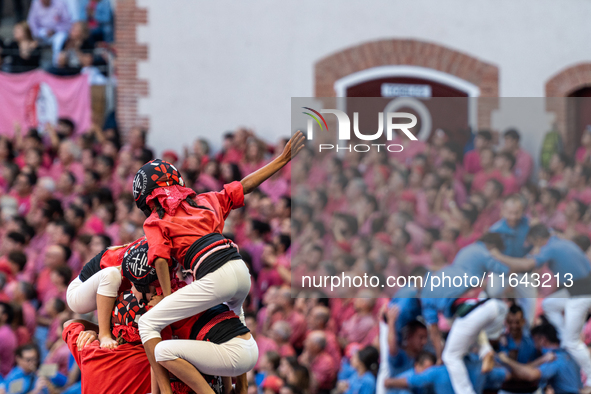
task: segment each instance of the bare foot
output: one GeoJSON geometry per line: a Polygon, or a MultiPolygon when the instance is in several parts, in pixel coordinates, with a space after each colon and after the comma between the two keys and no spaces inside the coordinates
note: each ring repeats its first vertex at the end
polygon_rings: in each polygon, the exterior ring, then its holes
{"type": "Polygon", "coordinates": [[[117,347],[118,345],[116,341],[111,337],[109,336],[110,337],[105,337],[99,338],[100,344],[100,348],[111,349],[113,349],[117,347]]]}
{"type": "Polygon", "coordinates": [[[482,373],[486,373],[491,372],[494,366],[495,362],[494,358],[495,354],[495,353],[491,351],[484,356],[482,362],[481,371],[482,373]]]}

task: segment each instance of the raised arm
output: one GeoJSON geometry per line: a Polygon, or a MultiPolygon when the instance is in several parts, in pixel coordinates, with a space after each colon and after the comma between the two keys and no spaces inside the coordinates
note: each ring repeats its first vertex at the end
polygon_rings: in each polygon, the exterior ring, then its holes
{"type": "Polygon", "coordinates": [[[492,257],[509,267],[512,271],[517,272],[524,272],[531,271],[536,265],[535,259],[531,258],[517,258],[508,256],[503,254],[499,251],[497,249],[493,249],[491,252],[492,257]]]}
{"type": "Polygon", "coordinates": [[[532,382],[541,379],[541,372],[540,370],[529,365],[522,364],[516,361],[511,359],[504,353],[500,353],[499,356],[500,361],[506,365],[511,369],[512,375],[515,378],[523,380],[532,382]]]}
{"type": "Polygon", "coordinates": [[[398,354],[398,345],[396,327],[396,323],[399,313],[399,307],[395,305],[388,309],[386,313],[388,328],[388,341],[389,351],[390,355],[394,356],[398,354]]]}
{"type": "Polygon", "coordinates": [[[263,182],[272,176],[282,168],[303,149],[304,145],[305,137],[299,130],[291,138],[286,145],[281,155],[280,155],[268,164],[260,169],[246,176],[241,182],[245,195],[251,192],[263,182]]]}

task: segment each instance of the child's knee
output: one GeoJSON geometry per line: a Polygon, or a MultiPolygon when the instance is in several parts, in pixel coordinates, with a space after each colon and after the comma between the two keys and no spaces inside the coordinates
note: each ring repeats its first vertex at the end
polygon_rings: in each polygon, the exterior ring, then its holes
{"type": "Polygon", "coordinates": [[[171,351],[165,342],[161,342],[156,345],[154,352],[154,355],[157,362],[162,363],[162,362],[171,361],[177,358],[177,357],[173,355],[171,351]]]}

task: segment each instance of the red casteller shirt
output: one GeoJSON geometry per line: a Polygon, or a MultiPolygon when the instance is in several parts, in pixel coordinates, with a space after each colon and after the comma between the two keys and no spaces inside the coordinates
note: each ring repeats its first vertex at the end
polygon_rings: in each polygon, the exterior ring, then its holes
{"type": "Polygon", "coordinates": [[[143,394],[151,392],[150,365],[142,345],[123,344],[112,350],[99,348],[99,341],[94,341],[79,352],[76,344],[79,334],[85,329],[82,323],[72,323],[64,329],[62,336],[81,371],[82,394],[94,394],[98,392],[105,394],[143,394]]]}
{"type": "Polygon", "coordinates": [[[222,233],[225,221],[231,210],[244,206],[244,191],[241,183],[237,181],[224,185],[222,192],[211,192],[198,194],[195,199],[198,205],[206,207],[210,210],[189,206],[187,202],[182,202],[182,207],[177,208],[175,216],[165,215],[161,220],[157,213],[153,212],[150,217],[145,220],[143,228],[149,244],[148,259],[149,264],[154,266],[154,261],[158,258],[162,258],[168,261],[169,266],[172,266],[172,258],[182,265],[188,248],[198,239],[208,234],[215,233],[222,233]]]}

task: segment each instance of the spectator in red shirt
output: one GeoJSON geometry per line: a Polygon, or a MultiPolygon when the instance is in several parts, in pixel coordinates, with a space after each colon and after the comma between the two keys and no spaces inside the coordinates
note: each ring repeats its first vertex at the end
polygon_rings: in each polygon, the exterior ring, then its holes
{"type": "Polygon", "coordinates": [[[471,191],[479,192],[483,190],[485,185],[488,180],[492,179],[496,179],[500,178],[498,173],[494,167],[494,161],[495,155],[491,148],[485,148],[480,151],[480,161],[481,169],[474,175],[471,186],[471,191]]]}
{"type": "MultiPolygon", "coordinates": [[[[343,323],[339,336],[339,340],[343,348],[348,343],[359,343],[363,345],[371,345],[377,334],[375,329],[377,326],[377,321],[373,314],[374,307],[376,299],[372,298],[356,298],[354,301],[354,306],[355,312],[353,316],[343,323]]],[[[361,293],[357,296],[364,296],[361,293]]],[[[371,294],[364,294],[367,296],[371,294]]]]}
{"type": "Polygon", "coordinates": [[[22,171],[16,178],[13,186],[11,191],[9,195],[17,200],[17,208],[19,215],[26,216],[31,208],[31,199],[34,185],[37,183],[37,176],[31,172],[27,173],[22,171]]]}
{"type": "Polygon", "coordinates": [[[304,344],[304,350],[298,361],[304,366],[308,368],[312,376],[312,388],[311,392],[314,394],[328,394],[333,387],[336,379],[338,368],[338,364],[334,364],[332,357],[325,351],[326,343],[326,338],[324,332],[320,331],[313,331],[308,334],[304,344]]]}
{"type": "Polygon", "coordinates": [[[14,355],[17,345],[17,338],[11,327],[12,321],[14,317],[14,312],[12,306],[4,302],[0,302],[0,375],[5,377],[12,369],[14,362],[14,355]]]}
{"type": "Polygon", "coordinates": [[[320,331],[324,332],[326,341],[325,351],[333,358],[335,365],[339,365],[341,361],[341,350],[336,336],[333,330],[328,329],[329,322],[331,317],[330,314],[330,309],[325,306],[320,305],[313,307],[308,316],[307,322],[309,331],[320,331]]]}
{"type": "Polygon", "coordinates": [[[533,168],[533,160],[530,154],[520,147],[520,133],[515,129],[510,129],[504,132],[504,142],[503,151],[510,153],[515,157],[515,164],[513,168],[513,172],[520,188],[527,183],[531,175],[533,168]]]}
{"type": "Polygon", "coordinates": [[[556,230],[563,231],[566,227],[566,218],[563,212],[558,210],[558,205],[561,199],[561,194],[557,189],[551,188],[543,189],[540,195],[540,203],[536,208],[536,213],[541,223],[556,230]]]}
{"type": "Polygon", "coordinates": [[[296,352],[290,342],[290,338],[292,333],[292,329],[290,323],[286,321],[281,320],[275,322],[271,327],[270,331],[272,340],[273,339],[278,347],[278,352],[281,357],[295,356],[296,352]]]}
{"type": "Polygon", "coordinates": [[[464,166],[465,171],[469,174],[475,174],[481,170],[480,159],[480,153],[483,149],[492,147],[492,133],[487,130],[480,130],[476,135],[474,139],[474,149],[466,153],[463,160],[464,166]]]}
{"type": "Polygon", "coordinates": [[[506,196],[519,192],[519,185],[515,176],[513,173],[513,169],[515,165],[515,157],[511,153],[505,152],[501,152],[496,156],[494,161],[495,167],[499,174],[498,180],[502,183],[504,188],[503,195],[506,196]]]}

